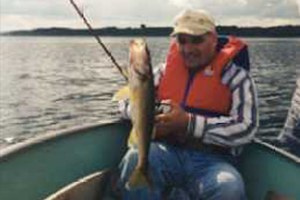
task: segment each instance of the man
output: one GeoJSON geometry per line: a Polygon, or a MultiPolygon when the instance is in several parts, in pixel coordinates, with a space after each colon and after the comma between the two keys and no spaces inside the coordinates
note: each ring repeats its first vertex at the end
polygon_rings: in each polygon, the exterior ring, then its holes
{"type": "Polygon", "coordinates": [[[300,156],[300,75],[297,80],[296,87],[291,103],[291,106],[288,113],[285,124],[278,138],[278,143],[276,142],[274,143],[282,148],[288,148],[290,152],[291,152],[296,155],[300,156]]]}
{"type": "MultiPolygon", "coordinates": [[[[252,79],[246,69],[236,64],[237,57],[246,47],[242,41],[234,37],[230,37],[226,43],[220,46],[213,18],[203,10],[186,10],[176,18],[170,50],[166,60],[166,64],[155,73],[155,83],[157,87],[157,99],[170,106],[170,110],[156,116],[156,126],[155,139],[150,146],[149,160],[151,181],[153,185],[152,189],[144,188],[129,190],[124,186],[137,161],[137,152],[136,148],[130,148],[120,164],[121,171],[119,184],[121,188],[124,199],[182,199],[235,200],[246,199],[243,182],[240,174],[234,167],[237,153],[242,146],[250,142],[254,136],[258,125],[256,92],[252,79]]],[[[125,118],[130,118],[130,105],[127,100],[120,104],[121,112],[125,118]]]]}

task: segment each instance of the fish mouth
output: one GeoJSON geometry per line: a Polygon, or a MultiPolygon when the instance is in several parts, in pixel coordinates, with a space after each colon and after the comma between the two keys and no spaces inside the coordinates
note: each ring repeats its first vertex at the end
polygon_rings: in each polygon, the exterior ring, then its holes
{"type": "Polygon", "coordinates": [[[149,78],[150,76],[150,56],[149,51],[147,47],[146,43],[144,39],[135,39],[130,41],[130,64],[133,71],[136,75],[142,79],[149,78]]]}

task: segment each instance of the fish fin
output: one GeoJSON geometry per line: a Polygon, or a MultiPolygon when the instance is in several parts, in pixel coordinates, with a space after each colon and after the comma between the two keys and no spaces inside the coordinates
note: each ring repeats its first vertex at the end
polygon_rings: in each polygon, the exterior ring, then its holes
{"type": "Polygon", "coordinates": [[[126,184],[126,188],[129,189],[135,189],[143,187],[149,187],[151,190],[152,186],[152,183],[150,178],[147,172],[148,171],[143,170],[140,168],[135,168],[126,184]]]}
{"type": "Polygon", "coordinates": [[[117,101],[127,99],[129,99],[130,95],[130,89],[128,85],[127,85],[123,87],[117,91],[114,95],[112,99],[113,101],[117,101]]]}
{"type": "Polygon", "coordinates": [[[121,70],[122,70],[122,74],[128,79],[129,76],[128,69],[127,67],[122,67],[121,70]]]}

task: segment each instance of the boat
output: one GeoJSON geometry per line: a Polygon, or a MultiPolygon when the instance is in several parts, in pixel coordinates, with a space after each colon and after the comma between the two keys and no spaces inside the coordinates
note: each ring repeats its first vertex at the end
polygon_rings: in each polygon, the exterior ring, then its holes
{"type": "MultiPolygon", "coordinates": [[[[123,121],[108,121],[56,132],[48,133],[8,147],[0,150],[0,200],[39,200],[43,199],[52,200],[61,200],[104,199],[102,187],[107,184],[107,177],[109,177],[110,169],[116,168],[122,157],[126,151],[126,142],[131,125],[127,122],[123,121]]],[[[249,200],[258,200],[265,199],[266,195],[273,192],[279,194],[285,195],[289,199],[300,199],[300,160],[299,158],[256,138],[254,142],[246,146],[241,156],[238,168],[242,175],[245,182],[247,195],[249,200]]]]}

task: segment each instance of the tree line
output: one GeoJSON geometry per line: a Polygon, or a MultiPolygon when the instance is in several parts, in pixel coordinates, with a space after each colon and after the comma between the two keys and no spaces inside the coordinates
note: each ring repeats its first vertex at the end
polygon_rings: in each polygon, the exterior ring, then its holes
{"type": "MultiPolygon", "coordinates": [[[[217,30],[220,35],[233,35],[245,37],[300,37],[300,26],[295,26],[290,25],[286,26],[266,27],[248,27],[226,26],[218,26],[217,30]]],[[[172,27],[148,27],[143,24],[139,28],[135,28],[127,27],[129,28],[108,27],[96,29],[94,30],[94,34],[101,36],[169,36],[172,31],[172,27]]],[[[13,31],[9,32],[1,33],[1,35],[6,36],[90,36],[90,32],[86,29],[54,28],[40,28],[32,30],[26,31],[21,30],[19,31],[13,31]]]]}

